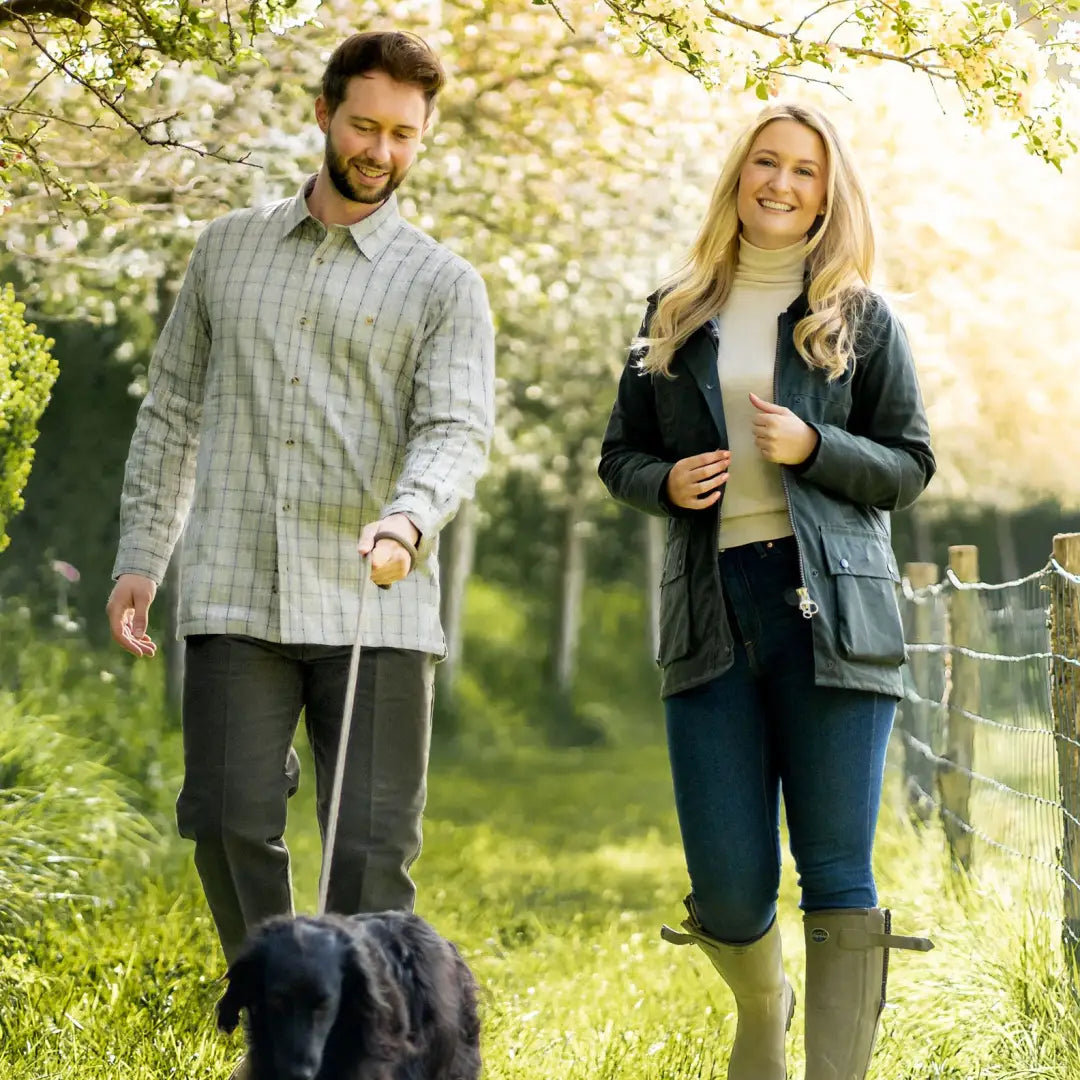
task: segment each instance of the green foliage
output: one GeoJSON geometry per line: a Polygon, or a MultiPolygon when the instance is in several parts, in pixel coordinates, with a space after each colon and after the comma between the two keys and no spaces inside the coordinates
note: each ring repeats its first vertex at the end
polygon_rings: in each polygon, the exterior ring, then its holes
{"type": "Polygon", "coordinates": [[[138,661],[117,649],[101,651],[89,647],[82,637],[60,628],[46,634],[32,624],[29,609],[17,601],[0,601],[0,686],[9,696],[0,711],[0,737],[32,722],[56,731],[55,738],[42,736],[59,763],[82,751],[90,763],[85,767],[125,778],[124,798],[163,831],[172,830],[172,806],[182,769],[181,733],[173,727],[164,701],[163,664],[138,661]]]}
{"type": "Polygon", "coordinates": [[[95,907],[116,902],[119,870],[138,873],[146,865],[151,828],[125,798],[125,781],[101,763],[101,750],[88,742],[65,733],[60,717],[36,715],[7,691],[0,695],[0,936],[40,921],[46,909],[59,918],[70,905],[95,907]]]}
{"type": "Polygon", "coordinates": [[[0,935],[22,932],[46,914],[66,924],[71,914],[111,905],[127,896],[126,882],[138,880],[148,864],[155,829],[136,804],[153,812],[165,826],[160,782],[162,749],[168,757],[169,740],[146,705],[148,688],[130,677],[132,664],[119,677],[102,667],[102,660],[74,638],[46,640],[32,633],[24,610],[0,604],[0,808],[0,935]]]}
{"type": "Polygon", "coordinates": [[[96,327],[80,322],[46,327],[56,342],[52,350],[61,371],[39,425],[40,436],[35,446],[35,466],[23,495],[27,505],[10,526],[11,545],[0,560],[0,595],[19,595],[31,609],[36,623],[44,626],[67,605],[94,645],[107,646],[110,637],[104,611],[119,534],[118,511],[125,459],[140,399],[128,392],[134,374],[130,365],[109,358],[118,343],[139,340],[138,329],[123,317],[115,326],[96,327]],[[57,558],[77,567],[82,580],[64,587],[63,602],[57,594],[61,583],[50,564],[57,558]]]}
{"type": "Polygon", "coordinates": [[[29,477],[38,421],[49,399],[50,391],[58,372],[57,364],[50,353],[52,342],[36,332],[36,327],[24,320],[25,305],[16,301],[13,286],[6,284],[0,288],[0,552],[8,546],[7,526],[10,518],[23,507],[22,491],[29,477]]]}
{"type": "MultiPolygon", "coordinates": [[[[473,578],[468,587],[464,626],[464,664],[458,685],[454,716],[441,715],[436,723],[454,726],[455,743],[462,749],[480,750],[601,743],[613,746],[633,742],[656,731],[661,722],[656,669],[648,654],[644,600],[639,590],[624,583],[585,589],[577,674],[571,702],[554,701],[543,665],[549,631],[542,592],[514,589],[473,578]]],[[[448,703],[437,700],[437,709],[448,703]]]]}

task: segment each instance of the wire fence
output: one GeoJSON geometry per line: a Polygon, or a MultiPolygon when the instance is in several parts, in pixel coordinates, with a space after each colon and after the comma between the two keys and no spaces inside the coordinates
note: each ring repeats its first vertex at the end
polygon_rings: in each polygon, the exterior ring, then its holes
{"type": "Polygon", "coordinates": [[[1080,581],[1054,557],[1035,574],[999,585],[978,581],[976,549],[950,548],[950,566],[940,583],[938,568],[928,564],[907,564],[900,597],[910,660],[905,673],[906,691],[897,726],[908,809],[916,821],[940,820],[954,865],[967,873],[993,867],[1060,929],[1062,943],[1073,957],[1080,957],[1080,581]]]}

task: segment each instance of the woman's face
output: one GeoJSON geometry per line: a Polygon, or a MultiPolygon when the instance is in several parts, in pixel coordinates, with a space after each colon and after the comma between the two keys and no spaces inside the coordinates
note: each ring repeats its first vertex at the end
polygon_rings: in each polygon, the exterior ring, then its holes
{"type": "Polygon", "coordinates": [[[805,237],[817,216],[824,212],[827,187],[826,151],[823,141],[816,131],[794,120],[779,119],[769,123],[758,133],[740,172],[737,197],[737,210],[745,239],[759,248],[776,249],[791,245],[805,237]]]}

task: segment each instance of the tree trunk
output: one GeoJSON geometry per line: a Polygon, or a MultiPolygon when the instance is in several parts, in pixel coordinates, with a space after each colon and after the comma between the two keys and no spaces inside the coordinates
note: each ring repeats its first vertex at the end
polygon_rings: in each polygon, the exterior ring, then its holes
{"type": "Polygon", "coordinates": [[[452,706],[457,679],[462,668],[464,652],[463,618],[467,584],[473,564],[476,536],[476,508],[473,502],[463,502],[453,519],[441,533],[439,539],[440,549],[441,619],[447,644],[447,657],[437,668],[437,692],[441,705],[452,706]]]}
{"type": "Polygon", "coordinates": [[[577,713],[574,703],[574,694],[584,588],[586,579],[586,548],[589,523],[585,516],[585,504],[577,494],[570,494],[570,500],[562,512],[563,522],[555,602],[556,618],[553,625],[548,660],[548,688],[538,721],[546,732],[548,741],[553,745],[578,746],[594,744],[603,740],[603,732],[577,713]]]}
{"type": "Polygon", "coordinates": [[[646,581],[648,618],[647,635],[648,659],[654,663],[659,653],[659,583],[663,565],[665,538],[665,519],[646,514],[644,521],[646,565],[646,581]]]}
{"type": "Polygon", "coordinates": [[[931,563],[935,561],[933,557],[934,540],[931,527],[924,511],[916,506],[910,510],[914,538],[915,554],[915,561],[927,563],[931,563]]]}
{"type": "Polygon", "coordinates": [[[1001,581],[1012,581],[1020,577],[1020,571],[1019,562],[1012,525],[1012,516],[999,509],[995,513],[995,520],[1000,567],[1001,581]]]}
{"type": "Polygon", "coordinates": [[[555,687],[559,695],[569,700],[572,695],[580,631],[582,598],[586,576],[586,543],[585,534],[588,524],[584,517],[582,501],[574,494],[565,511],[561,564],[559,579],[559,601],[554,656],[555,687]]]}

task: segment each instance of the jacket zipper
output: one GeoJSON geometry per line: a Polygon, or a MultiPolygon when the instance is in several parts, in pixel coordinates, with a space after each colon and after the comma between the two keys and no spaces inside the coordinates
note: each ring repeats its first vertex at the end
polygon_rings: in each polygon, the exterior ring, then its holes
{"type": "MultiPolygon", "coordinates": [[[[806,581],[804,562],[791,504],[788,478],[785,465],[779,465],[788,516],[797,550],[800,585],[796,590],[799,610],[804,619],[810,619],[819,612],[819,606],[810,596],[806,581]]],[[[779,381],[780,355],[783,326],[783,314],[778,317],[778,330],[774,364],[774,402],[779,405],[779,381]]]]}
{"type": "MultiPolygon", "coordinates": [[[[723,492],[717,502],[713,550],[719,554],[719,544],[721,528],[722,508],[724,494],[723,492]]],[[[717,384],[719,388],[719,371],[718,336],[715,336],[715,331],[710,323],[709,333],[713,340],[714,348],[717,354],[716,365],[716,373],[717,384]]],[[[714,578],[718,588],[722,590],[721,578],[718,558],[713,558],[714,578]]]]}

